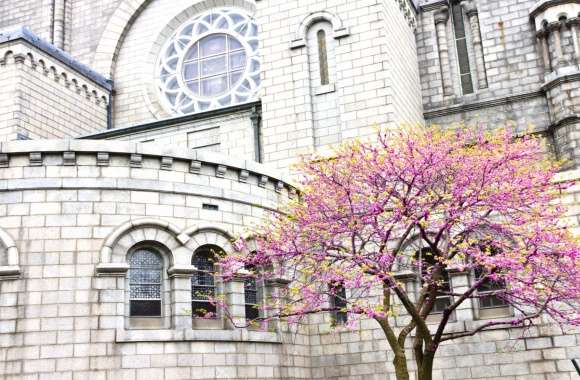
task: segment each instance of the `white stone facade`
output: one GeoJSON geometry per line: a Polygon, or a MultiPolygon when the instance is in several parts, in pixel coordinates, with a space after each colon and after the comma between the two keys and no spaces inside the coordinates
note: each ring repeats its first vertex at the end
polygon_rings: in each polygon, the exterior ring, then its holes
{"type": "MultiPolygon", "coordinates": [[[[306,325],[290,327],[274,323],[265,331],[234,328],[222,314],[209,321],[191,318],[193,258],[200,247],[212,246],[231,253],[231,237],[242,234],[297,193],[285,173],[296,159],[349,139],[373,137],[375,127],[396,128],[403,124],[460,122],[487,127],[508,123],[523,133],[540,133],[559,156],[570,160],[570,169],[562,174],[562,180],[578,178],[579,68],[578,3],[574,0],[419,0],[26,0],[0,2],[0,325],[0,379],[309,379],[362,380],[394,378],[391,355],[377,323],[364,320],[354,331],[330,328],[330,315],[313,316],[306,325]],[[159,56],[167,41],[179,27],[192,18],[222,8],[233,8],[252,16],[257,21],[261,75],[255,98],[189,114],[174,113],[164,106],[155,87],[159,56]],[[129,258],[137,249],[151,248],[160,255],[159,318],[131,317],[129,258]],[[460,8],[466,35],[463,43],[453,22],[460,8]],[[465,83],[471,78],[472,93],[465,83]]],[[[435,379],[573,380],[576,376],[570,358],[580,358],[580,335],[545,324],[529,330],[498,329],[442,346],[435,363],[435,379]]],[[[234,320],[245,319],[243,282],[234,281],[214,286],[229,305],[234,320]]],[[[476,305],[467,304],[450,327],[458,332],[485,319],[476,305]]],[[[226,62],[229,82],[211,82],[216,88],[241,85],[229,73],[243,70],[232,61],[240,49],[231,54],[210,52],[207,59],[226,62]]],[[[196,63],[199,82],[222,78],[197,58],[180,58],[180,65],[196,63]]],[[[571,207],[569,223],[579,226],[578,188],[563,197],[571,207]]],[[[209,35],[198,29],[180,49],[186,52],[209,35]]],[[[465,274],[452,275],[452,286],[459,288],[470,280],[465,274]]],[[[261,287],[262,297],[284,285],[273,282],[261,287]]]]}

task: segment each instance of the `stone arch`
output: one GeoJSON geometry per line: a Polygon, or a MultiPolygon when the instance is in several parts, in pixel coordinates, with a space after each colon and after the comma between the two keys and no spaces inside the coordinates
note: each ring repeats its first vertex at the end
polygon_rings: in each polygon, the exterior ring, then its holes
{"type": "MultiPolygon", "coordinates": [[[[116,60],[119,51],[125,37],[135,20],[142,12],[153,0],[123,0],[120,4],[109,20],[99,41],[93,60],[93,66],[96,71],[112,78],[113,78],[116,60]]],[[[183,10],[179,14],[175,16],[173,20],[181,20],[183,16],[191,12],[195,14],[214,6],[218,6],[214,0],[201,0],[183,10]]],[[[248,0],[226,0],[220,2],[219,6],[236,6],[255,13],[255,4],[248,0]]]]}
{"type": "Polygon", "coordinates": [[[310,14],[301,21],[290,46],[292,49],[304,47],[306,46],[306,35],[310,27],[315,23],[323,21],[329,22],[332,26],[334,39],[338,39],[346,37],[350,34],[348,28],[344,27],[342,20],[339,16],[327,11],[318,11],[310,14]]]}
{"type": "Polygon", "coordinates": [[[235,250],[235,249],[232,243],[234,239],[232,234],[224,228],[216,225],[201,225],[190,227],[184,230],[181,234],[191,237],[186,246],[191,250],[192,254],[199,248],[206,245],[213,245],[221,248],[226,254],[235,250]]]}
{"type": "Polygon", "coordinates": [[[0,280],[5,280],[19,278],[21,271],[19,264],[19,251],[14,240],[10,234],[0,227],[0,280]]]}
{"type": "Polygon", "coordinates": [[[177,267],[183,262],[185,257],[189,257],[190,255],[184,245],[189,239],[184,240],[185,237],[180,234],[180,230],[174,225],[164,220],[152,218],[142,218],[129,221],[119,226],[106,238],[100,251],[100,262],[97,267],[97,275],[103,275],[124,276],[129,267],[127,260],[127,253],[138,244],[145,242],[150,242],[163,248],[162,250],[168,254],[168,263],[172,268],[177,267]]]}

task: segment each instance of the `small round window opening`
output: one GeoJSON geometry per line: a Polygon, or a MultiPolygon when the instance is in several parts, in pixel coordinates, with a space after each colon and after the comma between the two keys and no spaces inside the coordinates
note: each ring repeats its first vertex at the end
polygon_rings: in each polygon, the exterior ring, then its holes
{"type": "Polygon", "coordinates": [[[212,10],[194,17],[178,28],[162,49],[157,66],[156,81],[161,101],[165,108],[172,113],[185,114],[228,106],[250,101],[256,98],[260,85],[260,61],[258,53],[258,27],[254,19],[242,11],[235,9],[226,8],[212,10]]]}

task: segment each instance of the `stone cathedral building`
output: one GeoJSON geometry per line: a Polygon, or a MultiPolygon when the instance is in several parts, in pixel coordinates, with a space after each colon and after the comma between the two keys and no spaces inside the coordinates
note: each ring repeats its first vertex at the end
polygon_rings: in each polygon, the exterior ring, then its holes
{"type": "MultiPolygon", "coordinates": [[[[302,155],[323,150],[343,140],[374,135],[374,126],[396,128],[402,123],[461,123],[482,127],[509,124],[521,132],[541,134],[569,165],[561,178],[574,179],[580,177],[580,1],[574,0],[6,0],[0,2],[0,379],[337,379],[394,379],[391,357],[378,324],[364,320],[356,330],[330,329],[331,316],[317,316],[295,331],[274,323],[267,331],[233,328],[216,307],[212,319],[197,318],[194,306],[209,306],[203,294],[223,294],[236,318],[243,320],[254,312],[253,304],[285,284],[281,281],[258,284],[214,282],[210,251],[232,251],[230,240],[297,193],[287,178],[288,166],[302,155]]],[[[434,369],[436,379],[577,380],[570,358],[580,358],[580,337],[545,324],[531,329],[497,329],[441,347],[434,369]]],[[[509,316],[514,312],[492,297],[490,303],[470,304],[458,311],[450,328],[461,331],[491,317],[509,316]]],[[[470,280],[466,274],[451,274],[451,286],[460,287],[470,280]]],[[[575,224],[580,207],[572,207],[569,220],[575,224]]],[[[580,197],[572,192],[563,196],[571,204],[580,197]]]]}

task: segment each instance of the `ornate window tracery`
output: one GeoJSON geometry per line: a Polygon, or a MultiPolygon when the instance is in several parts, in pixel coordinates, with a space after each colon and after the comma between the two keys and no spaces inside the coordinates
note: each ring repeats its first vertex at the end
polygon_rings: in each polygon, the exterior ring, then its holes
{"type": "Polygon", "coordinates": [[[258,48],[258,27],[256,21],[249,15],[241,10],[230,8],[212,10],[197,16],[186,22],[171,36],[162,49],[157,65],[156,84],[162,102],[171,113],[186,114],[247,102],[255,99],[260,86],[260,62],[258,48]]]}

